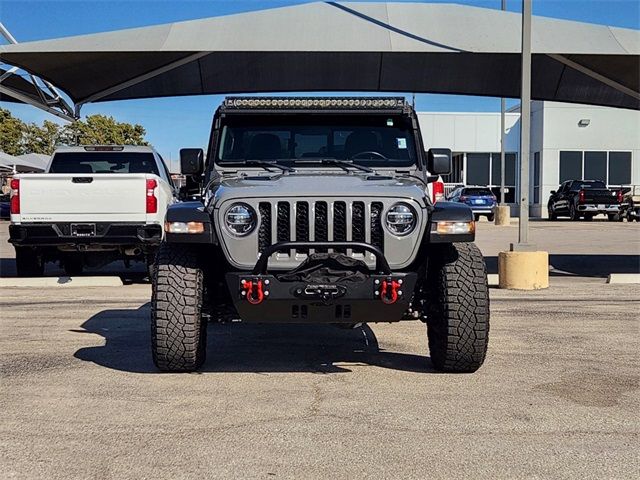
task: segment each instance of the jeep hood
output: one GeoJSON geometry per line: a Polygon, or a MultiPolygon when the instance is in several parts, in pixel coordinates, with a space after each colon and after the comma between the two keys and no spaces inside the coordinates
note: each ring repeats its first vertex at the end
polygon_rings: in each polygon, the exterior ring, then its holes
{"type": "Polygon", "coordinates": [[[426,200],[428,196],[425,184],[417,177],[395,177],[383,175],[360,174],[294,173],[290,174],[222,178],[214,195],[216,205],[231,199],[256,198],[315,197],[376,197],[409,198],[413,199],[423,206],[427,206],[426,200]]]}

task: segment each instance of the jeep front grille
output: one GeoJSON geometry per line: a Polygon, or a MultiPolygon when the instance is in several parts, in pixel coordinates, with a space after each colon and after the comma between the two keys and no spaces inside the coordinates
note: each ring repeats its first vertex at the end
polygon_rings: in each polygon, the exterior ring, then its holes
{"type": "MultiPolygon", "coordinates": [[[[349,241],[370,243],[382,249],[384,248],[384,237],[382,229],[381,218],[383,206],[382,202],[370,202],[370,235],[367,235],[367,210],[364,202],[360,201],[349,202],[341,201],[332,202],[330,206],[326,201],[309,202],[305,201],[290,202],[286,201],[275,202],[275,212],[272,204],[265,202],[260,202],[259,206],[260,222],[258,229],[258,246],[260,252],[272,244],[273,213],[277,213],[275,235],[278,242],[293,241],[317,241],[322,242],[331,241],[342,242],[349,241]],[[295,218],[293,226],[290,219],[295,218]],[[290,234],[295,231],[295,238],[290,234]],[[294,208],[296,213],[291,213],[294,208]]],[[[308,249],[301,249],[292,253],[308,253],[308,249]]],[[[360,250],[354,250],[354,253],[364,253],[360,250]]],[[[344,249],[335,250],[346,253],[344,249]]],[[[315,249],[319,252],[327,250],[315,249]]]]}
{"type": "MultiPolygon", "coordinates": [[[[229,205],[238,200],[232,198],[215,209],[218,216],[217,231],[228,260],[235,268],[252,269],[262,251],[272,244],[288,241],[332,242],[339,241],[369,243],[381,249],[392,268],[404,268],[416,257],[426,225],[426,211],[414,200],[389,197],[278,197],[271,199],[263,198],[257,199],[245,198],[241,200],[254,208],[258,216],[256,229],[250,234],[240,237],[225,228],[223,215],[229,205]],[[402,237],[392,235],[384,225],[384,213],[399,200],[412,204],[419,216],[415,232],[402,237]]],[[[312,252],[325,253],[327,249],[316,249],[307,247],[276,253],[270,257],[269,268],[284,270],[295,268],[312,252]]],[[[370,266],[375,265],[375,257],[369,252],[348,248],[341,250],[347,255],[364,260],[370,266]]]]}

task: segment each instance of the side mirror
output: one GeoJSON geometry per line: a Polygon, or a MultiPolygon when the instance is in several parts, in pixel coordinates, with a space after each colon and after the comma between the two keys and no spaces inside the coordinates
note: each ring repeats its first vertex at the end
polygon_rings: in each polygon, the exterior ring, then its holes
{"type": "Polygon", "coordinates": [[[181,173],[188,176],[198,176],[202,174],[204,169],[204,153],[202,149],[196,148],[186,148],[180,150],[180,157],[181,173]]]}
{"type": "Polygon", "coordinates": [[[551,195],[555,195],[557,192],[555,190],[551,190],[550,193],[551,195]]]}
{"type": "Polygon", "coordinates": [[[442,149],[430,148],[427,153],[427,169],[430,175],[443,175],[451,173],[452,163],[452,153],[450,149],[442,149]]]}

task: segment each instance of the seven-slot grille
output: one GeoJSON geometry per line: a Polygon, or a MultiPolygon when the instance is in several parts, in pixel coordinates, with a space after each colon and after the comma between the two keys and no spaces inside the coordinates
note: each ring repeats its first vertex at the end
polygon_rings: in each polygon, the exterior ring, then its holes
{"type": "MultiPolygon", "coordinates": [[[[278,201],[273,203],[265,202],[260,202],[259,206],[260,222],[258,229],[258,246],[260,252],[273,243],[271,239],[275,236],[277,242],[292,241],[343,241],[366,242],[378,247],[384,251],[384,235],[381,222],[383,206],[382,202],[344,201],[329,202],[325,201],[278,201]]],[[[300,249],[295,253],[308,253],[308,249],[300,249]]],[[[313,249],[318,253],[327,249],[313,249]]],[[[342,252],[346,254],[346,249],[335,249],[342,252]]],[[[353,253],[364,253],[356,249],[353,253]]]]}

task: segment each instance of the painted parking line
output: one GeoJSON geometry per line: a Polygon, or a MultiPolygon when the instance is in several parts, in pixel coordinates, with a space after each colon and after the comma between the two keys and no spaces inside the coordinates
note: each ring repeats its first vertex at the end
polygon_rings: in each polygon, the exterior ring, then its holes
{"type": "Polygon", "coordinates": [[[64,276],[60,277],[35,277],[13,278],[0,278],[0,287],[32,287],[36,288],[43,287],[106,287],[123,286],[122,280],[117,276],[95,276],[73,277],[64,276]]]}

